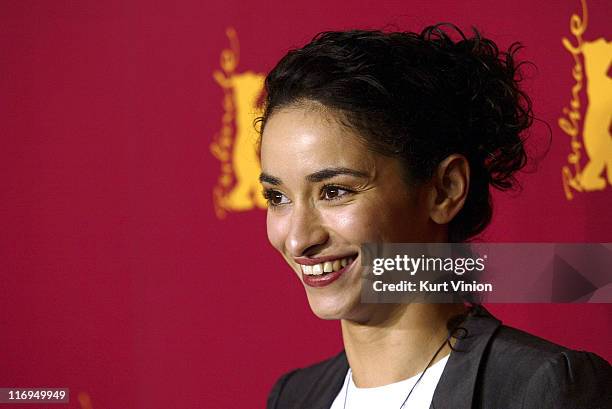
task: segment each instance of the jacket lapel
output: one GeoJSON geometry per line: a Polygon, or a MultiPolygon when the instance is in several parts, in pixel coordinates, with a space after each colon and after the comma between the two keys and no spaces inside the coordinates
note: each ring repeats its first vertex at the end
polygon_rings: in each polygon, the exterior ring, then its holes
{"type": "Polygon", "coordinates": [[[468,408],[472,408],[473,401],[479,370],[484,352],[492,336],[501,323],[482,307],[476,307],[474,313],[467,317],[461,326],[467,330],[465,337],[458,339],[446,365],[441,378],[436,388],[430,409],[468,408]]]}
{"type": "Polygon", "coordinates": [[[300,403],[299,408],[308,409],[329,409],[335,398],[342,388],[349,366],[344,349],[340,354],[337,355],[331,363],[329,369],[325,371],[321,374],[321,378],[313,380],[313,386],[309,393],[307,393],[304,400],[300,403]]]}

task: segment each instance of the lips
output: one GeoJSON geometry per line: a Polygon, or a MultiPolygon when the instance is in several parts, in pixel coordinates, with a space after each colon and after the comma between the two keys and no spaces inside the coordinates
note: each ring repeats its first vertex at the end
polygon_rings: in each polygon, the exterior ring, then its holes
{"type": "Polygon", "coordinates": [[[302,270],[303,274],[310,275],[321,275],[325,273],[337,272],[338,271],[352,262],[354,258],[346,257],[347,258],[336,259],[332,261],[328,261],[311,265],[301,265],[302,270]]]}
{"type": "Polygon", "coordinates": [[[351,256],[337,257],[332,256],[313,259],[302,259],[296,260],[301,266],[303,283],[312,287],[323,287],[328,285],[337,280],[345,272],[351,268],[357,256],[352,254],[351,256]]]}

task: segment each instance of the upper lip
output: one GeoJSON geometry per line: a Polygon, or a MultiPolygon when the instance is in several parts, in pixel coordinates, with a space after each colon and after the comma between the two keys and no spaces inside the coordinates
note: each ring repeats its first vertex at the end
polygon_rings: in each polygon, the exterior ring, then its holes
{"type": "Polygon", "coordinates": [[[320,264],[325,262],[330,261],[346,258],[353,258],[356,256],[356,252],[344,255],[333,255],[314,258],[300,257],[294,257],[293,259],[297,264],[306,265],[311,265],[320,264]]]}

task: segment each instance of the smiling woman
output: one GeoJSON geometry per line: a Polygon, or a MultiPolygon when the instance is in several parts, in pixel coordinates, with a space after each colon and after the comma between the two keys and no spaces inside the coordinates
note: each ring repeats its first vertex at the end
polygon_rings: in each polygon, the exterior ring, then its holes
{"type": "Polygon", "coordinates": [[[267,220],[269,240],[293,268],[304,283],[311,307],[319,317],[329,319],[349,318],[355,320],[367,320],[366,305],[359,304],[361,285],[358,271],[360,245],[365,242],[406,242],[422,240],[444,241],[443,230],[436,232],[431,228],[424,200],[418,196],[421,189],[407,189],[401,177],[401,167],[399,162],[367,149],[359,139],[334,120],[332,114],[311,101],[306,105],[287,107],[275,113],[267,123],[261,153],[263,171],[261,178],[270,205],[267,220]],[[350,263],[340,269],[343,260],[350,263]]]}
{"type": "Polygon", "coordinates": [[[260,122],[261,181],[268,204],[267,233],[269,241],[284,258],[303,285],[311,308],[319,318],[340,320],[345,350],[327,361],[282,375],[269,395],[268,408],[524,408],[605,407],[597,399],[609,399],[611,377],[609,364],[594,354],[572,351],[503,325],[480,306],[467,304],[367,304],[361,302],[361,244],[402,242],[437,243],[466,241],[481,232],[491,220],[490,186],[505,189],[514,186],[513,174],[526,164],[522,133],[532,122],[531,101],[519,88],[519,66],[514,59],[519,45],[501,53],[493,42],[478,35],[468,39],[456,27],[457,42],[438,24],[418,33],[388,33],[362,30],[322,33],[306,46],[288,53],[267,76],[265,110],[260,122]]]}

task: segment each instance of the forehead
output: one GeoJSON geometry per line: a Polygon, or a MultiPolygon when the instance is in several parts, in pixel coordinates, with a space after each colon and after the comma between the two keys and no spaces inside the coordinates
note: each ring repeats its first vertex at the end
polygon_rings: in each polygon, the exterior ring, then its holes
{"type": "Polygon", "coordinates": [[[363,141],[346,127],[339,123],[338,117],[331,111],[312,107],[292,107],[277,111],[268,119],[262,136],[261,147],[261,153],[262,171],[273,173],[292,171],[293,173],[301,171],[308,172],[324,167],[337,166],[365,169],[375,167],[377,155],[368,149],[363,141]]]}

